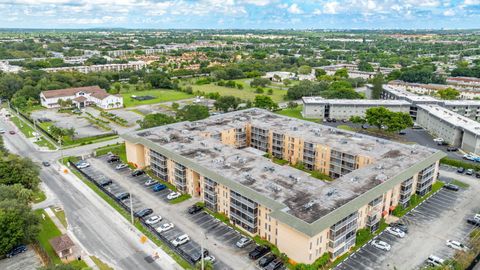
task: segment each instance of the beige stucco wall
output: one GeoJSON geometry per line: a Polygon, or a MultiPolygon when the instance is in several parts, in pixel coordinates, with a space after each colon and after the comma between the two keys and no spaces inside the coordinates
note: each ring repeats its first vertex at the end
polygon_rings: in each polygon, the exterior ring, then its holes
{"type": "Polygon", "coordinates": [[[126,148],[126,152],[127,160],[128,162],[133,164],[137,167],[142,168],[146,166],[145,159],[145,153],[144,146],[139,144],[134,144],[127,141],[125,142],[126,148]]]}

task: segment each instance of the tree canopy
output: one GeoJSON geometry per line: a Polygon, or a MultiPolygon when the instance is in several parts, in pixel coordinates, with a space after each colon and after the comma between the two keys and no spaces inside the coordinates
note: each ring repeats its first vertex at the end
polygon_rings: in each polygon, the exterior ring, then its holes
{"type": "Polygon", "coordinates": [[[442,89],[437,91],[437,95],[442,99],[447,100],[455,100],[460,96],[460,92],[457,90],[453,88],[449,87],[450,88],[442,89]]]}
{"type": "Polygon", "coordinates": [[[263,95],[256,95],[254,101],[254,106],[260,108],[271,110],[274,110],[278,108],[278,104],[274,102],[271,98],[271,97],[263,95]]]}
{"type": "Polygon", "coordinates": [[[389,132],[397,132],[407,128],[413,126],[413,121],[411,117],[408,113],[398,112],[394,112],[389,110],[384,107],[376,107],[367,109],[365,118],[366,122],[370,125],[375,126],[380,129],[385,129],[389,132]]]}
{"type": "Polygon", "coordinates": [[[185,121],[194,121],[204,119],[208,117],[209,117],[209,112],[208,107],[201,105],[186,105],[181,109],[177,111],[177,118],[181,119],[185,121]]]}
{"type": "Polygon", "coordinates": [[[238,106],[242,101],[238,98],[233,96],[221,96],[220,98],[215,101],[214,106],[217,110],[219,110],[223,112],[227,112],[230,110],[236,110],[238,106]]]}
{"type": "Polygon", "coordinates": [[[144,129],[163,125],[170,124],[176,122],[175,118],[165,114],[159,113],[152,113],[154,114],[149,114],[145,116],[143,120],[138,121],[140,127],[144,129]]]}

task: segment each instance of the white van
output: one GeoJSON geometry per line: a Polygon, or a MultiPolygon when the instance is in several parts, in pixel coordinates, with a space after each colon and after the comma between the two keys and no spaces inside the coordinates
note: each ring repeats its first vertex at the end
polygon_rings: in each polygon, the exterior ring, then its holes
{"type": "Polygon", "coordinates": [[[436,256],[432,255],[430,255],[427,260],[427,264],[429,264],[433,266],[439,266],[443,265],[444,261],[445,263],[444,259],[442,259],[436,256]]]}

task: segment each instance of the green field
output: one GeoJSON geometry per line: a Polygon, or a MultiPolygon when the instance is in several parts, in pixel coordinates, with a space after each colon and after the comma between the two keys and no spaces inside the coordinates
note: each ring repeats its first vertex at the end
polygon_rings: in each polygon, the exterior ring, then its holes
{"type": "MultiPolygon", "coordinates": [[[[233,81],[243,84],[244,88],[242,89],[232,88],[221,86],[216,85],[213,83],[202,85],[197,85],[191,80],[186,80],[181,82],[182,87],[191,86],[194,92],[197,91],[201,91],[207,93],[213,93],[218,92],[222,96],[234,96],[242,99],[249,100],[253,101],[256,95],[267,95],[268,86],[264,88],[264,94],[255,93],[255,88],[250,87],[249,83],[250,79],[242,79],[233,81]]],[[[284,101],[283,97],[287,94],[287,90],[280,89],[272,87],[273,93],[272,95],[268,95],[276,102],[284,101]]]]}
{"type": "Polygon", "coordinates": [[[17,117],[13,117],[13,115],[10,119],[17,127],[27,138],[31,138],[34,137],[32,132],[36,132],[32,128],[17,117]]]}
{"type": "Polygon", "coordinates": [[[303,106],[298,106],[295,108],[289,108],[277,111],[275,113],[286,116],[303,120],[319,123],[323,120],[319,119],[314,119],[304,118],[301,113],[303,108],[303,106]]]}
{"type": "Polygon", "coordinates": [[[49,242],[50,239],[60,236],[61,234],[60,230],[56,227],[54,223],[46,213],[43,209],[38,210],[34,211],[39,215],[41,222],[40,221],[41,229],[37,239],[40,245],[45,251],[51,259],[54,264],[60,264],[61,260],[60,259],[55,252],[49,242]],[[42,219],[42,213],[45,218],[46,219],[42,219]]]}
{"type": "Polygon", "coordinates": [[[124,100],[124,106],[129,107],[141,105],[152,104],[164,102],[175,101],[195,97],[183,92],[173,90],[159,89],[157,90],[134,91],[130,92],[121,94],[124,100]],[[141,96],[145,96],[147,95],[156,97],[155,99],[140,101],[131,98],[132,95],[141,96]]]}

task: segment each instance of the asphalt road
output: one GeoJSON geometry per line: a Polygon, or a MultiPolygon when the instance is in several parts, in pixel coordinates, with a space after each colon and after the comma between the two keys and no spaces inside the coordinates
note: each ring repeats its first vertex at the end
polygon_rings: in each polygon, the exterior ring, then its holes
{"type": "MultiPolygon", "coordinates": [[[[62,205],[65,210],[70,230],[90,255],[94,255],[118,269],[179,269],[167,261],[157,262],[146,262],[148,258],[156,251],[154,247],[148,247],[140,243],[140,234],[130,226],[126,220],[81,182],[70,175],[68,181],[64,176],[60,175],[58,166],[53,166],[46,168],[42,168],[40,176],[48,190],[52,192],[56,198],[62,205]],[[146,250],[150,250],[151,254],[147,254],[146,250]]],[[[40,162],[45,160],[54,161],[60,157],[60,152],[37,152],[31,143],[26,141],[20,134],[11,135],[7,133],[4,136],[5,145],[11,152],[31,158],[34,162],[40,162]]],[[[90,146],[63,151],[68,155],[72,154],[89,153],[94,146],[90,146]]],[[[0,118],[0,128],[11,130],[12,126],[0,118]]]]}

